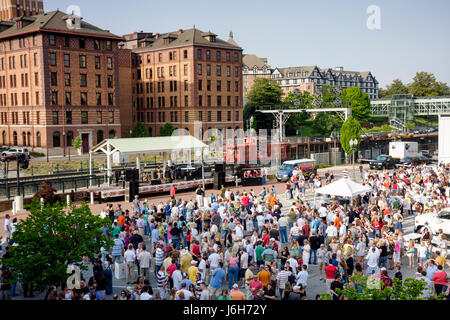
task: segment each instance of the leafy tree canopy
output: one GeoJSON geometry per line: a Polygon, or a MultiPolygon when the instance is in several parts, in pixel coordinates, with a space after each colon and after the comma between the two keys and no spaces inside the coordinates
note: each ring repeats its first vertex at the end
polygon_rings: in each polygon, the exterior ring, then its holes
{"type": "Polygon", "coordinates": [[[135,138],[140,137],[148,137],[148,133],[147,129],[143,123],[141,122],[137,122],[135,127],[133,131],[132,132],[131,137],[135,138]]]}
{"type": "Polygon", "coordinates": [[[344,90],[341,92],[342,98],[342,105],[345,107],[350,107],[352,110],[352,116],[357,119],[360,123],[364,123],[368,121],[370,117],[371,113],[370,108],[370,100],[367,94],[363,93],[359,87],[351,87],[344,90]]]}
{"type": "Polygon", "coordinates": [[[340,130],[340,142],[343,149],[346,154],[352,154],[352,148],[351,150],[349,141],[354,139],[356,138],[358,142],[357,149],[359,146],[360,142],[361,128],[360,124],[358,120],[352,116],[350,116],[343,124],[340,130]]]}
{"type": "Polygon", "coordinates": [[[160,136],[171,136],[173,132],[175,129],[171,123],[166,123],[160,130],[160,136]]]}
{"type": "Polygon", "coordinates": [[[113,242],[107,239],[101,228],[110,226],[110,221],[93,215],[87,204],[77,207],[73,206],[67,210],[60,202],[53,205],[47,204],[42,210],[39,202],[33,200],[30,210],[30,215],[18,224],[16,230],[12,236],[12,240],[18,245],[10,247],[11,258],[3,259],[3,263],[14,270],[17,278],[11,281],[16,282],[18,277],[23,282],[33,284],[41,288],[52,285],[57,285],[68,278],[67,269],[68,262],[72,260],[76,262],[82,261],[83,256],[92,257],[100,252],[101,246],[108,250],[113,242]]]}

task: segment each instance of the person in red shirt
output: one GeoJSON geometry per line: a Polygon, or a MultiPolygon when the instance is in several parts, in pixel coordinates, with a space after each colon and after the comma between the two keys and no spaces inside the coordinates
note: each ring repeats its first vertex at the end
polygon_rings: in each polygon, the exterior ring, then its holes
{"type": "Polygon", "coordinates": [[[250,281],[249,285],[251,293],[254,297],[257,294],[258,290],[263,288],[263,285],[261,281],[259,280],[257,275],[254,275],[253,278],[254,279],[250,281]]]}
{"type": "Polygon", "coordinates": [[[173,201],[175,199],[175,195],[176,191],[175,185],[174,184],[170,190],[170,196],[173,201]]]}
{"type": "Polygon", "coordinates": [[[433,275],[432,280],[434,283],[436,293],[439,294],[442,292],[444,292],[447,288],[446,289],[447,283],[447,273],[443,269],[442,265],[438,265],[438,271],[433,275]]]}
{"type": "Polygon", "coordinates": [[[302,229],[304,233],[304,234],[308,239],[309,237],[310,231],[310,227],[308,223],[307,223],[303,225],[302,229]]]}
{"type": "Polygon", "coordinates": [[[331,283],[335,280],[335,276],[337,271],[338,270],[336,266],[333,265],[333,261],[334,260],[330,259],[328,264],[324,269],[326,276],[326,282],[329,292],[330,293],[331,293],[330,289],[331,283]]]}

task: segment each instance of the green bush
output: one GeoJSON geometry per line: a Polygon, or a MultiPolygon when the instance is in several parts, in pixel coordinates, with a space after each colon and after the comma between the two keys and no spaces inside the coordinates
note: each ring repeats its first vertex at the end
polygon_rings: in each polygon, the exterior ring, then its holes
{"type": "Polygon", "coordinates": [[[45,155],[44,153],[40,152],[31,151],[30,154],[31,156],[36,157],[44,157],[45,155]]]}

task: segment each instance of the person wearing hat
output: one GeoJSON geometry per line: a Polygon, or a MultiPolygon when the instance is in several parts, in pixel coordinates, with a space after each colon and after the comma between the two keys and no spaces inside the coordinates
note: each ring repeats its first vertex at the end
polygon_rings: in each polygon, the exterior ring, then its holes
{"type": "Polygon", "coordinates": [[[191,280],[194,284],[196,281],[196,276],[198,272],[197,262],[196,260],[192,260],[191,262],[191,266],[188,268],[187,273],[190,281],[191,280]]]}
{"type": "Polygon", "coordinates": [[[246,300],[245,296],[243,292],[239,290],[239,287],[237,283],[234,283],[232,287],[232,289],[229,296],[230,296],[230,300],[246,300]]]}

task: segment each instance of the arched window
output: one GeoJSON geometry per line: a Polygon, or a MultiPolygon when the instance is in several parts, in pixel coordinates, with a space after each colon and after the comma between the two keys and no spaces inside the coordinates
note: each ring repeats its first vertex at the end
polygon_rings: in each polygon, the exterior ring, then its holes
{"type": "Polygon", "coordinates": [[[57,131],[53,133],[53,147],[60,147],[60,133],[57,131]]]}
{"type": "Polygon", "coordinates": [[[40,132],[37,132],[36,135],[36,145],[37,147],[41,147],[41,136],[40,132]]]}
{"type": "Polygon", "coordinates": [[[32,145],[31,138],[31,132],[27,132],[27,139],[28,145],[26,146],[31,146],[32,145]]]}
{"type": "Polygon", "coordinates": [[[188,128],[185,128],[185,135],[190,135],[190,132],[188,128]]]}
{"type": "Polygon", "coordinates": [[[6,131],[3,131],[2,134],[2,144],[5,145],[7,144],[7,138],[6,131]]]}
{"type": "Polygon", "coordinates": [[[27,146],[27,139],[26,132],[22,132],[22,146],[27,146]]]}
{"type": "Polygon", "coordinates": [[[109,132],[109,139],[113,139],[116,135],[116,133],[114,129],[111,129],[109,132]]]}
{"type": "Polygon", "coordinates": [[[97,133],[97,144],[101,143],[104,139],[104,135],[103,130],[98,130],[97,133]]]}
{"type": "Polygon", "coordinates": [[[67,147],[71,147],[72,146],[72,142],[74,138],[74,133],[72,131],[68,131],[66,135],[66,143],[67,147]]]}
{"type": "Polygon", "coordinates": [[[14,146],[18,146],[18,136],[16,131],[14,131],[13,134],[13,144],[14,146]]]}

